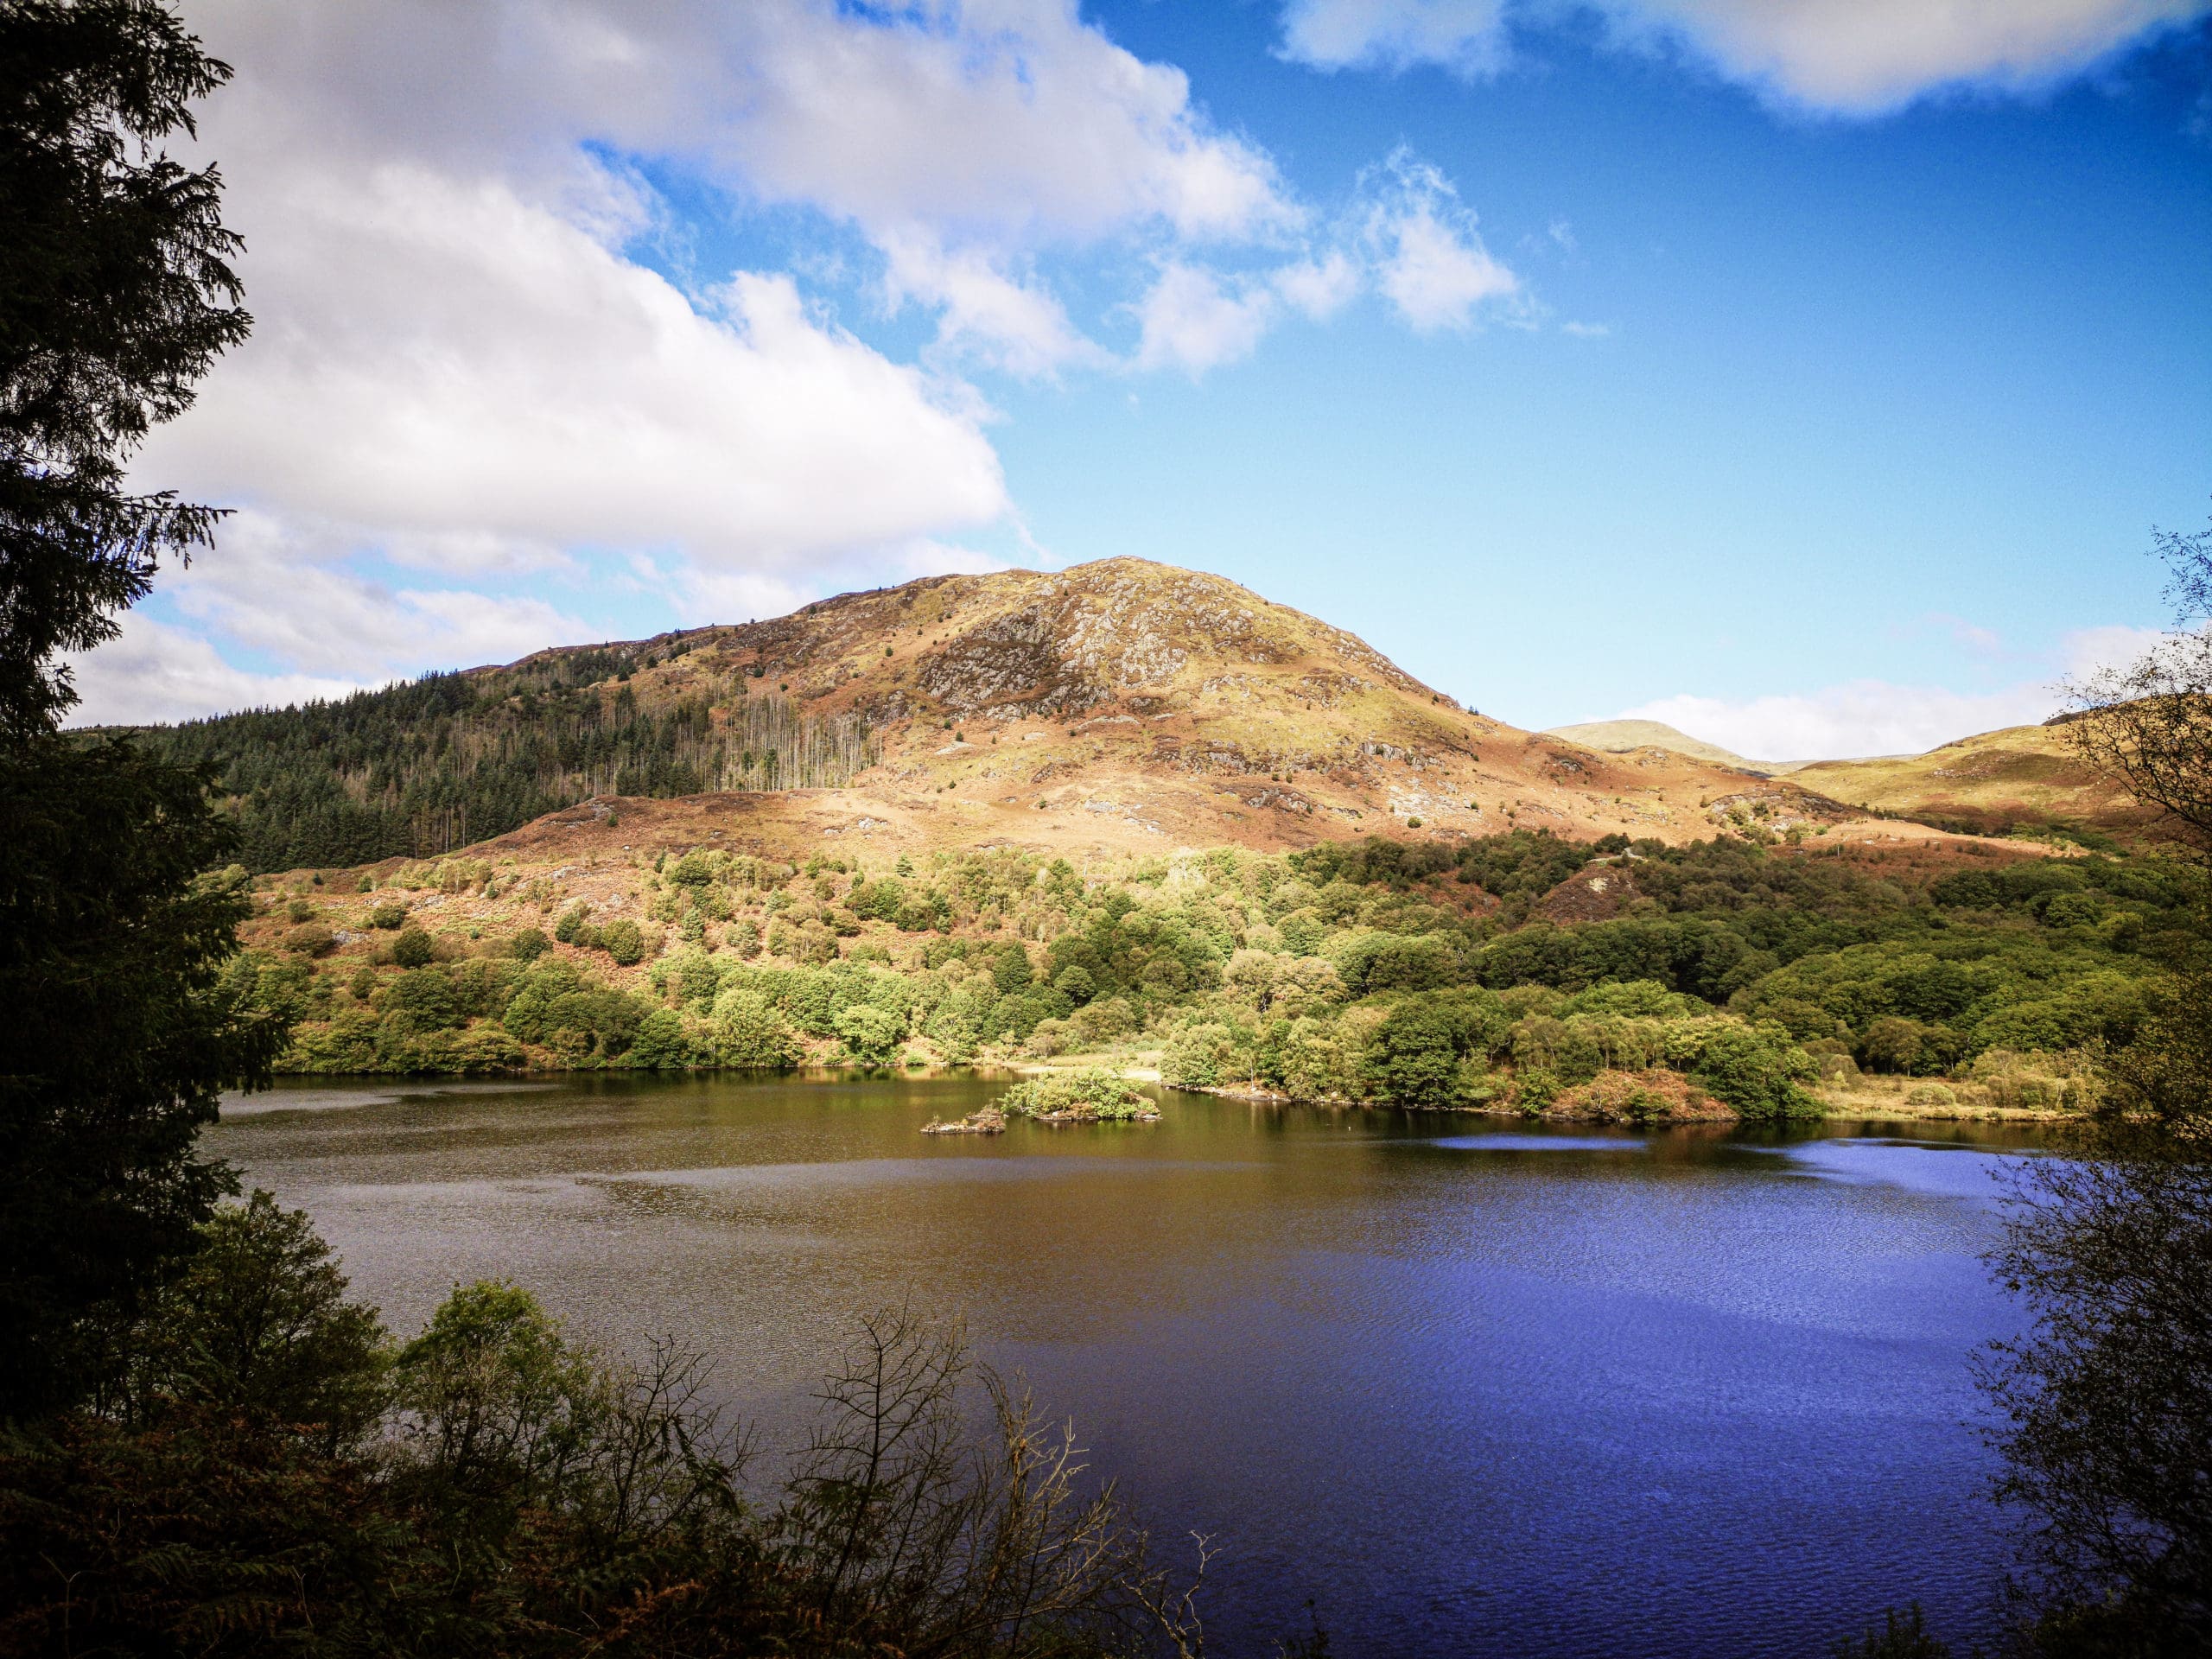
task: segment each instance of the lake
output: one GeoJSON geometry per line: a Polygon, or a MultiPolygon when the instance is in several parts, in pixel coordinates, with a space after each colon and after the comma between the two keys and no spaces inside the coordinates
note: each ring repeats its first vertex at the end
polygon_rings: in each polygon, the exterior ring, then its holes
{"type": "Polygon", "coordinates": [[[1159,1123],[1014,1128],[1001,1137],[920,1135],[924,1121],[965,1113],[1004,1085],[976,1078],[709,1078],[289,1086],[227,1105],[211,1148],[318,1221],[364,1296],[410,1332],[455,1281],[501,1275],[529,1287],[580,1332],[631,1349],[665,1334],[715,1355],[717,1390],[778,1440],[862,1312],[899,1302],[964,1321],[983,1358],[1027,1376],[1167,1542],[1203,1530],[1219,1548],[1205,1605],[1217,1651],[1258,1655],[1316,1608],[1340,1656],[1815,1656],[1887,1606],[1917,1598],[1946,1637],[1986,1634],[2004,1551],[1967,1361],[2018,1317],[1978,1260],[1996,1230],[1995,1173],[2031,1140],[1989,1125],[1573,1134],[1465,1116],[1282,1109],[1167,1091],[1159,1123]]]}

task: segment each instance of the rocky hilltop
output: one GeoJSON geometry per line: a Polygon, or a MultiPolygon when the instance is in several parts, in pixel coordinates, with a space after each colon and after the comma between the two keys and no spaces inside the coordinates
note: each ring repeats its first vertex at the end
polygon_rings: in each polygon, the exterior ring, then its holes
{"type": "MultiPolygon", "coordinates": [[[[783,697],[815,731],[868,732],[864,762],[836,788],[711,790],[669,800],[596,798],[499,838],[512,851],[595,833],[613,816],[625,834],[675,843],[717,830],[734,845],[783,855],[846,836],[915,848],[988,844],[1131,850],[1225,842],[1271,849],[1384,831],[1459,838],[1522,827],[1689,841],[1732,823],[1786,833],[1914,837],[1915,825],[1875,824],[1811,790],[1652,747],[1618,755],[1509,726],[1459,706],[1351,634],[1217,577],[1125,556],[1062,570],[944,576],[829,599],[774,620],[699,629],[624,646],[584,648],[627,663],[620,690],[643,709],[702,702],[720,726],[745,721],[748,704],[783,697]]],[[[475,675],[512,681],[581,653],[554,652],[475,675]]]]}

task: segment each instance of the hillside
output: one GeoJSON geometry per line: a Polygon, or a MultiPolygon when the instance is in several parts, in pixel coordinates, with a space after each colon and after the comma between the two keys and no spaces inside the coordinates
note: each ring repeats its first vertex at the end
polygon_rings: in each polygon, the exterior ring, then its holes
{"type": "Polygon", "coordinates": [[[1981,836],[2055,830],[2091,840],[2110,836],[2130,842],[2139,838],[2145,817],[2129,796],[2088,768],[2071,747],[2063,724],[2010,728],[1965,738],[1918,755],[1810,763],[1792,772],[1791,780],[1855,807],[1902,816],[1948,830],[1981,836]]]}
{"type": "Polygon", "coordinates": [[[1691,736],[1666,723],[1654,721],[1626,719],[1580,723],[1548,728],[1544,734],[1562,739],[1607,753],[1631,753],[1641,748],[1657,748],[1717,766],[1776,776],[1792,770],[1800,763],[1751,760],[1723,747],[1691,736]]]}
{"type": "Polygon", "coordinates": [[[1926,831],[1866,823],[1809,790],[1656,747],[1616,755],[1479,716],[1414,679],[1358,639],[1222,579],[1128,557],[1064,570],[946,576],[826,600],[787,616],[624,644],[563,650],[307,709],[236,715],[150,734],[175,753],[218,760],[245,829],[252,868],[339,867],[442,853],[496,838],[505,852],[556,856],[617,822],[622,840],[685,846],[716,831],[730,847],[791,857],[844,836],[915,849],[983,845],[1145,852],[1217,843],[1278,850],[1395,828],[1457,839],[1523,828],[1688,842],[1732,823],[1777,833],[1909,837],[1926,831]]]}

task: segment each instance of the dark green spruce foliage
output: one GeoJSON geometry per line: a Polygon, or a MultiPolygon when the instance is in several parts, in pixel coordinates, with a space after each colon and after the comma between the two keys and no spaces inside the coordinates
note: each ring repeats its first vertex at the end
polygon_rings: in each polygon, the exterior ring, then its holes
{"type": "Polygon", "coordinates": [[[194,1150],[199,1131],[214,1120],[219,1090],[264,1083],[287,1039],[287,1020],[223,969],[250,904],[242,872],[207,876],[231,846],[226,827],[207,812],[200,774],[160,763],[121,743],[79,747],[49,738],[0,760],[0,1415],[36,1412],[88,1384],[99,1321],[125,1314],[226,1188],[226,1173],[194,1150]]]}
{"type": "Polygon", "coordinates": [[[123,463],[148,430],[190,405],[194,381],[251,327],[228,262],[240,245],[219,220],[219,180],[213,167],[188,171],[159,151],[161,141],[193,125],[189,105],[228,78],[228,68],[206,56],[167,9],[149,0],[8,0],[0,6],[0,736],[17,737],[47,729],[75,699],[55,656],[115,637],[115,614],[148,593],[158,557],[207,542],[217,514],[163,493],[133,494],[123,487],[123,463]]]}
{"type": "MultiPolygon", "coordinates": [[[[642,707],[628,678],[638,652],[627,648],[545,653],[504,670],[437,675],[329,702],[238,714],[143,732],[141,739],[168,756],[218,766],[220,793],[238,821],[244,861],[254,872],[362,864],[397,856],[429,856],[505,833],[539,816],[599,795],[673,797],[709,791],[839,785],[874,760],[877,746],[862,724],[805,715],[777,694],[747,695],[740,671],[701,671],[710,688],[658,707],[642,707]]],[[[682,640],[659,649],[682,655],[682,640]]]]}

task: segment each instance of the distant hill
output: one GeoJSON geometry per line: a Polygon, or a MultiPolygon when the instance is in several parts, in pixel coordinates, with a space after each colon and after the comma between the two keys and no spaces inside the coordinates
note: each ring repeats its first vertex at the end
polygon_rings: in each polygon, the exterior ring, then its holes
{"type": "Polygon", "coordinates": [[[910,846],[1002,844],[1070,850],[1236,844],[1271,849],[1408,828],[1447,838],[1543,826],[1572,836],[1695,840],[1728,823],[1847,834],[1852,813],[1800,786],[1717,765],[1675,744],[1619,754],[1479,716],[1414,679],[1357,638],[1222,579],[1129,557],[1065,569],[935,577],[824,601],[779,619],[567,650],[300,709],[241,714],[148,733],[169,752],[219,765],[257,869],[332,868],[439,854],[493,839],[534,856],[650,822],[662,837],[696,835],[779,855],[851,835],[910,846]]]}
{"type": "Polygon", "coordinates": [[[2069,743],[2063,723],[2011,728],[1967,737],[1918,755],[1809,763],[1792,772],[1792,779],[1852,805],[1898,815],[1948,830],[1980,835],[2053,830],[2134,840],[2146,822],[2146,815],[2124,791],[2086,766],[2069,743]]]}
{"type": "Polygon", "coordinates": [[[1775,776],[1790,771],[1799,763],[1751,760],[1721,747],[1693,737],[1666,723],[1653,721],[1624,719],[1580,723],[1548,728],[1544,734],[1563,738],[1605,753],[1627,753],[1640,748],[1656,747],[1715,765],[1775,776]]]}

